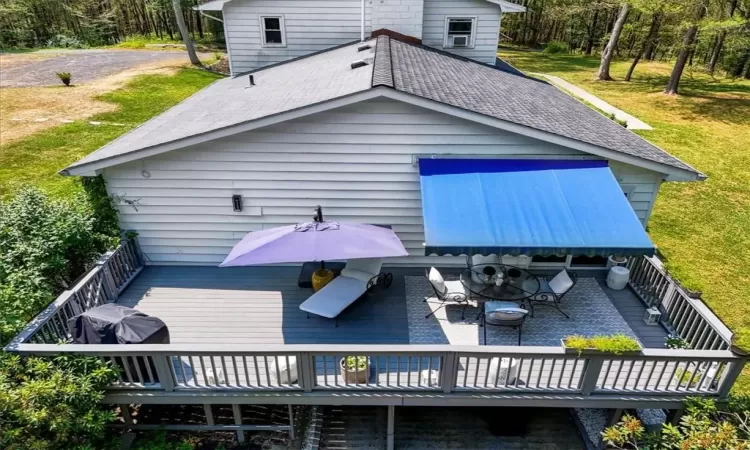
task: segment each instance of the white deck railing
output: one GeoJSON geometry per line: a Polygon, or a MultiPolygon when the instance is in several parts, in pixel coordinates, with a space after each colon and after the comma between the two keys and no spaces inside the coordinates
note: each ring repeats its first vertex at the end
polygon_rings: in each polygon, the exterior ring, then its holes
{"type": "Polygon", "coordinates": [[[239,351],[215,345],[140,345],[136,346],[20,344],[15,350],[22,354],[47,355],[70,353],[97,356],[120,368],[119,380],[113,384],[112,389],[151,389],[169,392],[281,391],[365,391],[462,393],[473,392],[548,394],[566,394],[587,397],[606,394],[626,394],[630,396],[726,396],[746,362],[728,351],[647,349],[632,355],[585,354],[567,353],[559,347],[533,347],[422,345],[284,345],[248,346],[239,351]],[[338,362],[347,355],[368,356],[367,376],[358,381],[344,378],[338,362]]]}
{"type": "Polygon", "coordinates": [[[663,311],[665,322],[693,345],[692,350],[645,349],[637,354],[617,356],[602,354],[570,354],[560,347],[381,345],[287,345],[226,347],[218,345],[182,345],[178,344],[125,346],[68,344],[67,319],[95,306],[114,301],[143,268],[144,262],[136,240],[130,240],[102,258],[92,270],[41,313],[6,347],[7,351],[31,355],[79,354],[96,356],[118,368],[119,378],[111,387],[118,390],[151,390],[167,392],[283,391],[305,392],[342,391],[464,393],[472,392],[565,395],[587,397],[616,394],[638,397],[655,396],[726,396],[745,364],[745,359],[729,352],[731,333],[701,301],[690,297],[650,258],[631,259],[631,287],[647,304],[657,306],[663,311]],[[346,379],[340,372],[339,361],[349,355],[368,356],[369,368],[360,381],[346,379]]]}
{"type": "Polygon", "coordinates": [[[690,297],[686,291],[674,280],[667,274],[658,258],[641,257],[629,259],[628,266],[630,273],[629,285],[638,296],[649,306],[658,308],[663,313],[662,320],[665,325],[675,333],[687,341],[692,349],[705,350],[721,350],[730,349],[732,333],[710,309],[699,299],[690,297]]]}

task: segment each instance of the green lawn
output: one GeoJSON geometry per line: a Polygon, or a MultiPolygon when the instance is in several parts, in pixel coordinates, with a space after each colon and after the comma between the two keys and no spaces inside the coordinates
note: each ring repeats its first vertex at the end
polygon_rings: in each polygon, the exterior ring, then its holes
{"type": "Polygon", "coordinates": [[[172,106],[220,77],[209,72],[186,67],[174,75],[148,75],[135,78],[123,88],[101,96],[100,100],[115,103],[120,107],[115,111],[96,115],[90,118],[39,132],[27,138],[0,147],[0,198],[7,196],[22,184],[34,184],[53,195],[64,196],[78,188],[73,177],[62,177],[56,173],[61,169],[172,106]],[[90,125],[89,121],[103,122],[99,126],[90,125]]]}
{"type": "MultiPolygon", "coordinates": [[[[736,334],[738,345],[750,350],[750,210],[750,81],[711,77],[697,70],[684,73],[680,96],[672,97],[660,93],[666,84],[671,66],[665,63],[641,63],[637,68],[632,81],[596,82],[593,78],[599,63],[598,58],[573,55],[548,55],[537,52],[502,50],[499,55],[523,71],[554,74],[581,87],[653,126],[655,130],[639,132],[641,136],[707,174],[709,180],[692,183],[665,183],[662,187],[649,224],[650,235],[665,256],[668,269],[688,287],[703,292],[703,299],[736,334]]],[[[630,61],[616,61],[611,69],[613,77],[622,81],[630,61]]],[[[750,368],[738,384],[738,390],[750,393],[750,368]]]]}

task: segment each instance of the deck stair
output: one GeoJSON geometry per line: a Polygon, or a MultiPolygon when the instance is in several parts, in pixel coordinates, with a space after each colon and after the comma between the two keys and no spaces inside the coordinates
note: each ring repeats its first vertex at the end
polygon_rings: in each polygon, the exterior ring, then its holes
{"type": "Polygon", "coordinates": [[[386,448],[387,417],[387,411],[385,407],[356,407],[334,406],[325,408],[320,445],[320,450],[380,450],[386,448]]]}

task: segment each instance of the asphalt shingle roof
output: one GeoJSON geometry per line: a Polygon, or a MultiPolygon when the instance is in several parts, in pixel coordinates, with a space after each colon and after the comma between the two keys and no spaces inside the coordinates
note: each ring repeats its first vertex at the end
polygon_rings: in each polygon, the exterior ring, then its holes
{"type": "Polygon", "coordinates": [[[220,80],[174,107],[70,166],[74,167],[138,151],[159,145],[279,114],[381,86],[509,122],[550,133],[618,152],[700,174],[695,169],[545,82],[523,75],[510,72],[427,47],[403,42],[384,36],[368,41],[374,48],[360,52],[358,43],[339,47],[252,72],[257,86],[248,87],[248,76],[241,76],[220,80]],[[369,65],[352,70],[351,62],[365,58],[369,65]]]}

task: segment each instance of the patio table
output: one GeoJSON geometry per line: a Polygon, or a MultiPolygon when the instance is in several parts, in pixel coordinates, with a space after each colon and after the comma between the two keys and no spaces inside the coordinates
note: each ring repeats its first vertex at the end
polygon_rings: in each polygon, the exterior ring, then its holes
{"type": "Polygon", "coordinates": [[[478,264],[465,269],[460,276],[461,283],[474,297],[482,302],[490,300],[521,302],[536,295],[542,286],[538,278],[527,270],[513,266],[501,264],[478,264]],[[498,273],[504,273],[504,282],[499,287],[494,281],[486,283],[479,283],[471,275],[475,275],[480,279],[487,278],[484,272],[486,267],[492,267],[498,273]]]}

